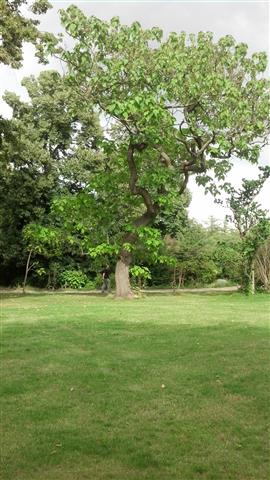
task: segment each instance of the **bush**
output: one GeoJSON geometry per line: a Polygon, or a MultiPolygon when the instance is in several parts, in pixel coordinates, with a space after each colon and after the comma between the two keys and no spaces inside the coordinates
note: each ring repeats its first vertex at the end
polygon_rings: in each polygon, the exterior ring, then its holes
{"type": "Polygon", "coordinates": [[[61,286],[66,288],[67,287],[75,289],[78,289],[83,287],[87,284],[88,280],[87,276],[81,271],[79,270],[65,270],[59,274],[59,282],[61,286]]]}
{"type": "Polygon", "coordinates": [[[151,279],[151,275],[150,270],[146,267],[142,267],[135,265],[130,270],[130,271],[132,278],[132,284],[136,283],[133,285],[140,288],[144,288],[147,280],[151,279]]]}
{"type": "Polygon", "coordinates": [[[96,285],[94,280],[87,280],[87,282],[84,286],[84,289],[87,290],[94,290],[96,289],[96,285]]]}
{"type": "Polygon", "coordinates": [[[94,280],[95,289],[100,290],[102,286],[103,282],[102,276],[99,274],[97,274],[96,278],[94,280]]]}

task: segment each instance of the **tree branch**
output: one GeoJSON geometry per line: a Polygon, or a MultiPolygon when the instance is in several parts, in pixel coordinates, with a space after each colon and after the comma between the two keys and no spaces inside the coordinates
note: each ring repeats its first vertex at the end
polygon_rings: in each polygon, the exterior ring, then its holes
{"type": "Polygon", "coordinates": [[[214,141],[215,137],[215,133],[213,133],[212,137],[205,142],[201,147],[199,151],[197,152],[197,156],[202,155],[200,154],[204,153],[205,149],[214,141]]]}
{"type": "Polygon", "coordinates": [[[172,163],[170,158],[163,150],[161,146],[155,144],[154,147],[160,154],[160,156],[165,164],[168,168],[172,167],[172,163]]]}
{"type": "Polygon", "coordinates": [[[130,190],[133,195],[137,195],[142,197],[145,205],[147,209],[147,213],[150,213],[156,215],[158,210],[158,206],[152,202],[151,196],[148,191],[144,188],[137,185],[138,176],[137,169],[134,158],[134,149],[141,151],[146,148],[147,144],[143,143],[138,144],[134,144],[130,143],[128,148],[127,157],[128,164],[130,173],[130,178],[129,182],[130,190]]]}
{"type": "Polygon", "coordinates": [[[184,173],[184,180],[180,188],[179,192],[180,196],[185,190],[187,186],[189,178],[189,174],[186,170],[184,173]]]}

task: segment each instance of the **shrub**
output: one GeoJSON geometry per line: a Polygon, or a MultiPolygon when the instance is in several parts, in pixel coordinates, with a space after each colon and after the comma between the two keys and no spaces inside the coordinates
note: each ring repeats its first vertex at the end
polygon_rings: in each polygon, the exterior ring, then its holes
{"type": "Polygon", "coordinates": [[[81,271],[79,270],[65,270],[59,274],[59,282],[61,286],[66,288],[67,287],[75,289],[78,289],[83,287],[87,284],[88,280],[87,276],[81,271]]]}
{"type": "Polygon", "coordinates": [[[145,286],[146,280],[151,279],[151,275],[150,270],[146,267],[142,267],[135,265],[130,270],[131,275],[133,281],[135,278],[135,285],[141,288],[145,286]]]}
{"type": "Polygon", "coordinates": [[[96,285],[94,280],[87,280],[87,282],[84,286],[84,289],[87,290],[94,290],[96,289],[96,285]]]}

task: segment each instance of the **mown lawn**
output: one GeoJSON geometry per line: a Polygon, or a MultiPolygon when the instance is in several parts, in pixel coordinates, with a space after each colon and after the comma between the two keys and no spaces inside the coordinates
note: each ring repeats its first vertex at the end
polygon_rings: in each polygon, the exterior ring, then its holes
{"type": "Polygon", "coordinates": [[[156,296],[130,301],[117,301],[111,298],[68,295],[3,296],[1,302],[2,348],[1,374],[2,428],[1,440],[2,476],[3,480],[201,480],[269,480],[269,368],[269,297],[262,295],[247,299],[239,294],[215,295],[186,295],[179,296],[156,296]]]}

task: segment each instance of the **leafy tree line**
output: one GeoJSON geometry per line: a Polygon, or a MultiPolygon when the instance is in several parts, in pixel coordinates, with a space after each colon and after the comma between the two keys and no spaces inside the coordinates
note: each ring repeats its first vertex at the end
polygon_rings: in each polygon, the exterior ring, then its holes
{"type": "MultiPolygon", "coordinates": [[[[9,42],[21,18],[18,9],[23,2],[7,2],[5,6],[8,22],[3,44],[5,51],[0,60],[13,66],[20,66],[22,40],[31,40],[37,45],[39,58],[45,62],[53,54],[66,63],[66,76],[52,71],[43,72],[38,78],[28,78],[23,81],[31,100],[23,103],[15,94],[8,92],[4,97],[14,113],[11,120],[1,119],[0,246],[1,281],[11,283],[19,276],[26,282],[28,274],[50,285],[67,284],[68,272],[79,270],[87,275],[77,283],[91,279],[107,260],[115,267],[116,294],[121,297],[133,297],[129,273],[140,282],[147,277],[149,282],[161,271],[173,272],[173,283],[197,282],[208,283],[221,276],[237,281],[239,260],[242,278],[250,278],[256,255],[268,236],[268,220],[258,207],[252,210],[245,200],[240,214],[234,210],[240,199],[253,198],[269,174],[266,169],[254,184],[243,183],[243,195],[226,183],[226,176],[237,157],[256,164],[269,130],[269,83],[264,74],[267,63],[264,52],[249,56],[246,44],[237,44],[230,35],[214,42],[212,33],[199,32],[198,36],[172,33],[165,40],[159,28],[143,30],[138,21],[129,26],[122,25],[116,16],[107,23],[95,17],[86,17],[75,5],[61,11],[62,24],[73,40],[71,50],[64,49],[60,39],[48,34],[40,34],[35,23],[24,25],[36,34],[23,36],[17,44],[17,63],[13,64],[9,56],[9,42]],[[218,196],[218,183],[222,182],[240,239],[236,239],[236,232],[220,232],[215,236],[187,218],[186,209],[189,201],[188,182],[191,175],[213,195],[218,196]],[[241,217],[245,209],[256,216],[256,226],[252,220],[243,238],[235,221],[241,217]],[[229,273],[228,261],[235,256],[234,273],[229,273]]],[[[45,2],[38,2],[36,12],[43,12],[50,6],[45,2]]]]}
{"type": "MultiPolygon", "coordinates": [[[[143,245],[141,251],[137,251],[134,261],[136,265],[131,268],[132,286],[139,286],[176,288],[214,285],[212,286],[241,285],[246,260],[242,248],[242,242],[236,230],[217,226],[213,230],[211,226],[205,227],[194,221],[187,220],[179,225],[179,229],[174,236],[166,234],[160,246],[159,256],[166,259],[164,263],[156,262],[143,245]]],[[[51,288],[65,287],[78,288],[84,287],[90,289],[101,287],[101,279],[100,272],[104,263],[109,263],[113,268],[115,260],[115,254],[103,254],[94,258],[80,254],[81,238],[76,245],[75,234],[63,234],[63,230],[53,226],[45,227],[35,224],[29,224],[24,230],[24,235],[28,248],[31,253],[32,276],[29,281],[33,285],[51,288]]],[[[269,256],[266,250],[269,243],[269,238],[257,249],[254,266],[256,273],[257,286],[265,290],[269,290],[269,256]]]]}

